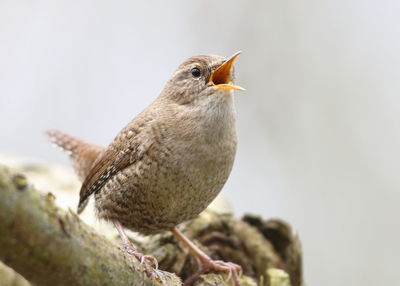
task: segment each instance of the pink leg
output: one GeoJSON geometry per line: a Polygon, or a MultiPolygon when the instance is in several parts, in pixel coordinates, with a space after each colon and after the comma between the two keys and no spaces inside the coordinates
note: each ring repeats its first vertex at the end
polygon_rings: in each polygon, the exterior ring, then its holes
{"type": "Polygon", "coordinates": [[[128,254],[132,255],[138,260],[145,266],[146,273],[148,277],[152,277],[153,273],[153,269],[147,262],[147,261],[151,263],[155,266],[155,269],[159,268],[158,267],[158,263],[155,257],[154,257],[150,255],[145,255],[136,250],[136,249],[133,245],[124,231],[122,226],[118,220],[112,220],[114,225],[119,233],[120,236],[122,240],[122,243],[124,247],[128,254]]]}
{"type": "Polygon", "coordinates": [[[190,250],[199,260],[201,264],[200,270],[186,280],[184,284],[186,286],[191,285],[198,277],[200,275],[208,271],[209,270],[213,270],[220,271],[228,273],[228,281],[232,277],[235,286],[240,286],[240,282],[239,278],[242,273],[242,269],[239,265],[232,263],[219,260],[213,260],[199,248],[181,232],[177,228],[173,228],[171,231],[181,242],[187,246],[190,250]]]}

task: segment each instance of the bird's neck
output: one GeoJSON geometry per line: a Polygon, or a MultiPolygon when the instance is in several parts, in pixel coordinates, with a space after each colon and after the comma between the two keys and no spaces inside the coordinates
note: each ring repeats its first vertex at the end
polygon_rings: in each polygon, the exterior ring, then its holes
{"type": "Polygon", "coordinates": [[[200,115],[198,120],[203,122],[199,125],[203,127],[203,131],[211,137],[215,137],[216,140],[220,137],[224,137],[229,136],[229,137],[236,136],[235,126],[236,118],[236,112],[235,108],[233,95],[222,94],[218,95],[213,95],[214,98],[207,100],[198,103],[197,110],[200,115]]]}

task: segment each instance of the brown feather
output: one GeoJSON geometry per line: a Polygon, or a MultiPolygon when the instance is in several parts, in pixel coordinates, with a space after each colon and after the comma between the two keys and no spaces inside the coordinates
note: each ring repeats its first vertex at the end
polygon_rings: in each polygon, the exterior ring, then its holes
{"type": "Polygon", "coordinates": [[[134,123],[128,124],[106,149],[91,168],[83,182],[80,192],[80,199],[78,205],[78,213],[81,213],[85,208],[87,199],[93,194],[100,190],[107,182],[114,175],[141,159],[143,152],[146,152],[150,146],[146,146],[145,142],[149,142],[149,140],[144,140],[146,133],[141,132],[150,120],[144,119],[138,123],[134,123]]]}
{"type": "Polygon", "coordinates": [[[81,140],[57,130],[48,130],[45,134],[49,137],[50,141],[69,153],[74,169],[78,176],[82,181],[86,178],[92,166],[103,150],[104,148],[81,140]]]}
{"type": "Polygon", "coordinates": [[[114,150],[108,149],[98,161],[94,165],[91,169],[89,173],[86,177],[82,185],[80,192],[80,198],[78,206],[78,213],[82,212],[86,204],[85,203],[89,196],[102,188],[109,178],[116,174],[120,170],[124,169],[125,167],[129,165],[129,156],[118,156],[118,153],[114,150]]]}

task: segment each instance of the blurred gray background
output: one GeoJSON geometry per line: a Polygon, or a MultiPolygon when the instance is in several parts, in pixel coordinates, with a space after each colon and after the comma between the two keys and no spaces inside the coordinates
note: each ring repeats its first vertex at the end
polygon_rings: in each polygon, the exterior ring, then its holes
{"type": "Polygon", "coordinates": [[[126,123],[156,97],[179,63],[192,55],[210,53],[228,56],[239,50],[244,50],[236,64],[237,82],[248,90],[236,95],[238,118],[239,147],[234,169],[223,191],[230,198],[238,214],[249,212],[261,214],[266,217],[279,217],[289,221],[299,233],[303,242],[305,278],[308,285],[395,285],[399,284],[400,198],[399,188],[400,136],[400,1],[136,1],[40,1],[0,0],[0,151],[61,162],[68,164],[66,156],[48,145],[42,131],[51,126],[100,144],[107,144],[126,123]]]}

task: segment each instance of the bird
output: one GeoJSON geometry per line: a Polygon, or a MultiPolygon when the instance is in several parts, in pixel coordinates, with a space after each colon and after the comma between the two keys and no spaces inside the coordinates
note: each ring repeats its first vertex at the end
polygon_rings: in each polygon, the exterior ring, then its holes
{"type": "Polygon", "coordinates": [[[153,256],[140,253],[126,235],[124,228],[145,235],[152,235],[170,230],[198,259],[201,265],[198,271],[185,281],[185,285],[191,285],[199,275],[210,270],[226,272],[236,285],[240,285],[241,266],[219,260],[213,260],[198,247],[176,227],[180,224],[194,218],[202,212],[219,193],[230,175],[234,161],[237,147],[236,114],[233,91],[245,89],[235,84],[234,62],[241,52],[237,52],[227,59],[217,55],[201,55],[191,57],[182,63],[168,81],[158,97],[123,128],[109,145],[104,147],[84,141],[58,130],[47,130],[46,133],[52,143],[57,145],[69,153],[75,171],[82,182],[79,195],[78,214],[84,210],[90,196],[94,195],[96,213],[99,218],[112,222],[119,233],[125,250],[144,264],[148,276],[152,277],[152,270],[157,268],[157,261],[153,256]]]}

